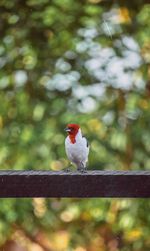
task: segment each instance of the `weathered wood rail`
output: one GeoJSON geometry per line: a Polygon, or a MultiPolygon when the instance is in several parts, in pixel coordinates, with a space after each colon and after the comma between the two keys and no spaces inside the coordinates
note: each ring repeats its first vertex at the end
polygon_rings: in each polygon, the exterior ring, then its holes
{"type": "Polygon", "coordinates": [[[80,198],[97,197],[107,197],[130,198],[150,198],[150,171],[89,171],[85,173],[73,172],[66,173],[61,171],[62,172],[44,171],[0,171],[0,197],[39,197],[76,197],[80,198]]]}

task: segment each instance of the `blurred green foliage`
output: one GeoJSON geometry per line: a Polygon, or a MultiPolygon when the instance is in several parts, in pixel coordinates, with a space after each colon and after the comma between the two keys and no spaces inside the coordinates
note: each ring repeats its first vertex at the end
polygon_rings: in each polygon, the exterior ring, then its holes
{"type": "MultiPolygon", "coordinates": [[[[149,131],[150,119],[150,28],[150,6],[148,1],[135,0],[131,1],[69,0],[32,0],[20,1],[0,0],[0,7],[0,164],[1,169],[27,169],[60,170],[68,166],[64,149],[64,140],[66,136],[63,130],[67,123],[72,122],[79,123],[89,139],[91,147],[89,169],[117,169],[121,170],[138,169],[150,169],[150,135],[149,131]]],[[[0,242],[6,250],[17,251],[6,245],[9,238],[20,243],[29,243],[24,250],[47,251],[56,250],[79,251],[97,251],[101,250],[120,251],[146,251],[150,250],[149,231],[150,218],[149,213],[149,201],[143,200],[117,200],[91,199],[81,200],[73,199],[56,200],[34,199],[24,200],[6,199],[0,201],[0,242]],[[38,246],[30,246],[29,240],[38,246]]]]}

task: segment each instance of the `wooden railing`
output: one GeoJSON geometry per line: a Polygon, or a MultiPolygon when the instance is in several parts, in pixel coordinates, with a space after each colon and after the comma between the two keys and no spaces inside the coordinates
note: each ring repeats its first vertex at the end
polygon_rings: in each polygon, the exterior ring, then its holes
{"type": "Polygon", "coordinates": [[[76,197],[80,198],[95,197],[108,197],[131,198],[150,198],[150,171],[88,171],[85,173],[73,172],[67,173],[63,172],[43,171],[0,171],[0,197],[76,197]]]}

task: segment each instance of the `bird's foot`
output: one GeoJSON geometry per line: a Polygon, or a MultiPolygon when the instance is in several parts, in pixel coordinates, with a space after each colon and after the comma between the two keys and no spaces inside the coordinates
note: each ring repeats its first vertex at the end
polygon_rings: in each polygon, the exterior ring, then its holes
{"type": "Polygon", "coordinates": [[[78,171],[82,173],[86,173],[87,171],[86,167],[78,167],[77,170],[78,171]]]}
{"type": "Polygon", "coordinates": [[[85,165],[83,165],[85,164],[81,162],[77,167],[77,171],[81,172],[82,173],[86,173],[87,171],[87,169],[85,165]]]}
{"type": "Polygon", "coordinates": [[[71,171],[70,167],[66,167],[68,168],[64,168],[63,171],[67,173],[71,171]]]}
{"type": "Polygon", "coordinates": [[[84,168],[85,172],[87,172],[87,168],[88,169],[86,165],[84,168]]]}

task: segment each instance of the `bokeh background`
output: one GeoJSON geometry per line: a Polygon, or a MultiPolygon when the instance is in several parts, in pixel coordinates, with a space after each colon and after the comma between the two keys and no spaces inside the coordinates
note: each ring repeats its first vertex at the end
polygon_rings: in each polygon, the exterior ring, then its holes
{"type": "MultiPolygon", "coordinates": [[[[21,0],[0,0],[0,168],[4,170],[12,169],[17,170],[61,170],[69,165],[64,149],[64,140],[66,136],[63,129],[70,122],[79,123],[88,139],[91,147],[89,162],[89,169],[126,170],[149,170],[150,166],[150,43],[150,4],[145,0],[110,1],[94,0],[21,0]]],[[[0,251],[150,251],[150,201],[141,199],[40,199],[0,199],[0,251]]]]}

